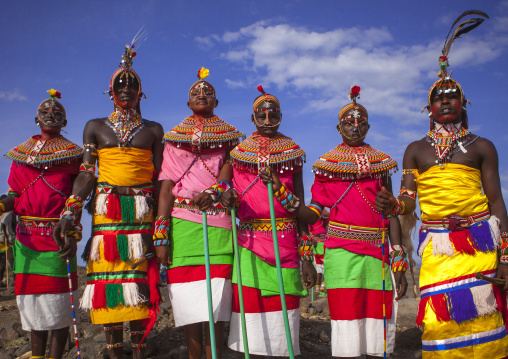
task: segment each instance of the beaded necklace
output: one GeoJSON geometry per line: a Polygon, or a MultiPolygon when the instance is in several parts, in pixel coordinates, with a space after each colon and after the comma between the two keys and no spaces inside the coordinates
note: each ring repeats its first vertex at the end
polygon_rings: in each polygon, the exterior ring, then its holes
{"type": "Polygon", "coordinates": [[[144,127],[144,123],[136,109],[118,109],[108,117],[106,123],[109,127],[113,129],[117,138],[118,143],[118,147],[126,147],[129,143],[132,138],[144,127]]]}
{"type": "Polygon", "coordinates": [[[254,132],[251,136],[246,139],[231,152],[232,165],[253,174],[258,174],[260,164],[264,164],[268,163],[273,169],[281,173],[289,172],[292,173],[297,171],[302,167],[305,160],[305,152],[290,138],[278,133],[273,137],[263,137],[258,132],[254,132]]]}
{"type": "Polygon", "coordinates": [[[79,160],[83,153],[83,149],[62,136],[47,140],[42,140],[40,135],[35,135],[25,142],[10,150],[5,156],[8,158],[21,164],[30,165],[39,168],[43,167],[48,168],[59,163],[75,161],[79,160]]]}
{"type": "Polygon", "coordinates": [[[469,129],[461,128],[459,129],[451,135],[443,134],[442,127],[439,129],[434,128],[427,133],[427,139],[435,149],[437,159],[434,161],[441,166],[450,161],[453,154],[457,152],[456,150],[458,146],[465,154],[467,151],[462,143],[467,140],[470,133],[469,129]]]}
{"type": "Polygon", "coordinates": [[[199,152],[220,151],[227,151],[237,145],[246,136],[242,133],[219,117],[215,116],[211,118],[203,119],[199,119],[192,117],[188,117],[164,135],[164,140],[173,144],[178,148],[193,149],[199,148],[199,152]]]}
{"type": "Polygon", "coordinates": [[[316,174],[326,176],[330,178],[337,178],[350,180],[365,177],[373,177],[378,178],[382,176],[388,176],[397,171],[397,163],[391,157],[367,144],[360,146],[352,147],[343,143],[322,156],[314,163],[312,171],[316,174]]]}

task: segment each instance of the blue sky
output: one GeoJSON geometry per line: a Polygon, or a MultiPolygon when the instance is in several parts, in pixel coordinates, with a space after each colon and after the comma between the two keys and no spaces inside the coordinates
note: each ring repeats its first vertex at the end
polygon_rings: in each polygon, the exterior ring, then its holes
{"type": "MultiPolygon", "coordinates": [[[[361,1],[349,2],[336,0],[322,1],[135,1],[120,1],[12,1],[3,3],[0,22],[2,52],[0,83],[0,150],[3,154],[38,131],[34,119],[37,107],[47,96],[46,89],[55,88],[61,92],[69,123],[66,137],[80,145],[83,127],[89,119],[107,116],[112,110],[112,102],[102,92],[107,90],[110,77],[117,68],[125,45],[143,25],[149,37],[139,48],[133,67],[140,75],[147,98],[141,105],[143,117],[161,123],[167,132],[190,113],[186,105],[188,88],[196,79],[197,69],[202,66],[210,69],[209,81],[215,86],[220,104],[215,113],[248,135],[255,129],[250,121],[253,100],[258,94],[256,86],[261,83],[266,90],[279,98],[283,115],[281,132],[293,138],[307,153],[304,177],[307,197],[313,180],[312,162],[341,141],[335,129],[339,109],[348,102],[347,91],[353,83],[362,87],[360,102],[368,109],[371,128],[366,141],[391,155],[401,164],[404,149],[410,142],[423,137],[428,128],[428,116],[419,112],[427,102],[427,91],[436,78],[438,67],[437,60],[447,32],[455,17],[465,10],[479,8],[492,17],[454,44],[449,56],[453,77],[460,82],[472,105],[468,110],[470,125],[473,132],[494,142],[499,152],[504,197],[508,199],[508,149],[503,145],[508,138],[504,106],[508,96],[507,58],[508,48],[508,1],[361,1]]],[[[5,185],[10,164],[5,159],[0,168],[0,181],[5,185]]],[[[393,177],[397,190],[401,172],[393,177]]]]}

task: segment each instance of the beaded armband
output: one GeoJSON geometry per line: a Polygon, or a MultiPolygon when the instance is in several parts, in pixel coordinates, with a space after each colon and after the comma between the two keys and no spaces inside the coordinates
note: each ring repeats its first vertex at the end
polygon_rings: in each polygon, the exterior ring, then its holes
{"type": "Polygon", "coordinates": [[[414,181],[416,181],[416,179],[415,170],[417,173],[417,170],[415,169],[403,169],[402,172],[402,176],[401,180],[402,180],[404,175],[413,175],[414,177],[414,181]]]}
{"type": "Polygon", "coordinates": [[[71,195],[66,201],[63,209],[61,213],[60,218],[61,219],[65,218],[71,221],[75,221],[81,212],[83,206],[83,202],[84,202],[79,196],[75,195],[71,195]]]}
{"type": "Polygon", "coordinates": [[[404,272],[408,269],[409,265],[409,261],[407,257],[407,254],[403,246],[399,245],[393,245],[390,249],[390,258],[392,271],[395,273],[395,272],[400,271],[404,272]]]}
{"type": "Polygon", "coordinates": [[[78,219],[83,207],[83,201],[80,196],[75,195],[71,195],[66,201],[63,209],[61,213],[60,218],[61,219],[65,218],[71,221],[71,226],[68,231],[67,234],[71,236],[78,242],[82,239],[82,232],[83,226],[79,223],[78,219]]]}
{"type": "Polygon", "coordinates": [[[408,190],[404,188],[399,191],[399,196],[405,196],[410,198],[414,201],[416,201],[416,192],[411,190],[408,190]]]}
{"type": "Polygon", "coordinates": [[[90,152],[92,156],[97,156],[97,148],[96,144],[91,143],[89,144],[87,143],[83,144],[83,145],[85,152],[90,152]]]}
{"type": "Polygon", "coordinates": [[[212,185],[211,187],[203,191],[204,193],[208,193],[211,197],[214,203],[218,203],[223,193],[230,188],[230,186],[226,181],[222,180],[217,184],[212,185]]]}
{"type": "Polygon", "coordinates": [[[501,246],[499,251],[500,255],[500,259],[499,260],[501,264],[508,265],[508,232],[502,232],[501,235],[501,246]]]}
{"type": "Polygon", "coordinates": [[[315,241],[312,235],[304,235],[300,237],[299,238],[299,243],[298,248],[300,256],[301,261],[313,261],[313,246],[315,241]]]}
{"type": "Polygon", "coordinates": [[[394,217],[404,213],[405,209],[405,203],[402,201],[398,199],[396,199],[396,202],[395,206],[388,216],[389,217],[394,217]]]}
{"type": "Polygon", "coordinates": [[[277,198],[279,202],[287,211],[292,212],[296,211],[300,204],[300,200],[289,191],[286,186],[282,185],[282,186],[273,196],[277,198]]]}
{"type": "Polygon", "coordinates": [[[154,241],[154,246],[162,246],[169,245],[170,225],[170,218],[166,216],[157,216],[155,222],[153,239],[154,241]]]}
{"type": "Polygon", "coordinates": [[[79,170],[81,172],[86,172],[91,173],[95,178],[95,165],[86,163],[81,163],[79,170]]]}
{"type": "Polygon", "coordinates": [[[19,194],[15,192],[12,188],[9,188],[8,193],[9,196],[19,197],[19,194]]]}
{"type": "Polygon", "coordinates": [[[317,204],[312,203],[306,206],[313,211],[321,218],[324,208],[322,207],[317,204]]]}
{"type": "Polygon", "coordinates": [[[5,212],[5,206],[1,201],[0,203],[0,215],[4,214],[5,212]]]}

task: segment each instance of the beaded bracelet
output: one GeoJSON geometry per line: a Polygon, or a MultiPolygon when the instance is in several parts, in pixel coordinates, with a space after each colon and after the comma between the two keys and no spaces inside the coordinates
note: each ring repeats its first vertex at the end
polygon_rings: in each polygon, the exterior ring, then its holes
{"type": "Polygon", "coordinates": [[[300,200],[295,196],[283,185],[282,186],[274,195],[278,200],[279,202],[287,211],[292,212],[296,211],[300,204],[300,200]]]}
{"type": "Polygon", "coordinates": [[[403,246],[399,245],[394,245],[390,247],[391,266],[392,270],[394,273],[398,271],[400,271],[404,272],[408,269],[409,265],[409,261],[407,257],[407,254],[403,246]]]}
{"type": "Polygon", "coordinates": [[[66,201],[63,209],[59,218],[62,219],[64,218],[74,222],[79,215],[82,209],[84,201],[77,195],[71,195],[66,201]]]}
{"type": "Polygon", "coordinates": [[[4,203],[0,202],[0,215],[3,215],[5,212],[5,207],[4,203]]]}
{"type": "Polygon", "coordinates": [[[502,232],[501,235],[501,246],[499,252],[500,256],[499,260],[501,264],[508,265],[508,233],[506,232],[502,232]]]}
{"type": "Polygon", "coordinates": [[[399,196],[405,196],[410,198],[414,201],[416,201],[416,191],[408,190],[404,188],[399,191],[399,196]]]}
{"type": "Polygon", "coordinates": [[[10,196],[19,197],[19,194],[15,192],[12,188],[9,188],[8,192],[8,196],[10,196]]]}
{"type": "Polygon", "coordinates": [[[230,186],[226,181],[222,180],[217,184],[214,184],[209,188],[203,191],[203,192],[208,194],[211,196],[212,200],[215,204],[219,202],[222,195],[226,190],[230,188],[230,186]]]}
{"type": "Polygon", "coordinates": [[[299,243],[298,248],[300,256],[301,261],[313,261],[313,246],[315,241],[313,236],[311,235],[304,235],[300,237],[299,238],[299,243]]]}
{"type": "Polygon", "coordinates": [[[168,216],[157,216],[155,222],[153,238],[154,242],[154,246],[160,246],[169,245],[170,226],[171,224],[170,220],[168,216]]]}
{"type": "Polygon", "coordinates": [[[396,197],[396,202],[395,206],[391,212],[389,213],[388,217],[394,217],[404,213],[405,209],[405,203],[397,198],[396,197]]]}
{"type": "Polygon", "coordinates": [[[324,208],[317,204],[311,203],[310,204],[306,206],[313,211],[321,218],[324,208]]]}
{"type": "Polygon", "coordinates": [[[90,173],[95,176],[95,165],[87,163],[81,163],[79,170],[81,172],[85,172],[90,173]]]}

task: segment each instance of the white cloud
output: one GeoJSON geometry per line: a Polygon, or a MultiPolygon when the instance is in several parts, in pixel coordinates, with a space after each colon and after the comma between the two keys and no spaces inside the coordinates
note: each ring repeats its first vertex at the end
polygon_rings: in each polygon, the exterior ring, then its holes
{"type": "Polygon", "coordinates": [[[245,88],[246,86],[244,82],[240,80],[236,81],[235,80],[225,79],[225,81],[229,88],[235,89],[238,88],[245,88]]]}
{"type": "Polygon", "coordinates": [[[11,91],[0,91],[0,99],[11,102],[14,101],[26,101],[27,99],[27,97],[21,94],[19,90],[15,89],[17,90],[11,91]]]}
{"type": "MultiPolygon", "coordinates": [[[[319,32],[286,24],[272,24],[268,21],[262,21],[242,28],[237,31],[197,38],[198,44],[219,44],[227,49],[220,56],[234,64],[241,64],[255,76],[246,76],[247,80],[227,79],[228,86],[251,86],[261,82],[268,88],[273,85],[282,90],[306,93],[302,112],[336,109],[347,100],[346,94],[350,85],[355,84],[362,86],[361,103],[368,108],[371,115],[387,115],[408,125],[420,123],[422,119],[420,112],[430,83],[435,79],[438,71],[437,58],[440,54],[442,39],[410,46],[396,44],[391,33],[385,28],[338,28],[331,31],[319,32]]],[[[508,35],[493,36],[484,32],[481,38],[472,33],[455,42],[450,53],[451,68],[484,64],[498,57],[508,46],[508,35]]],[[[507,20],[500,18],[495,20],[500,27],[507,20]]]]}

